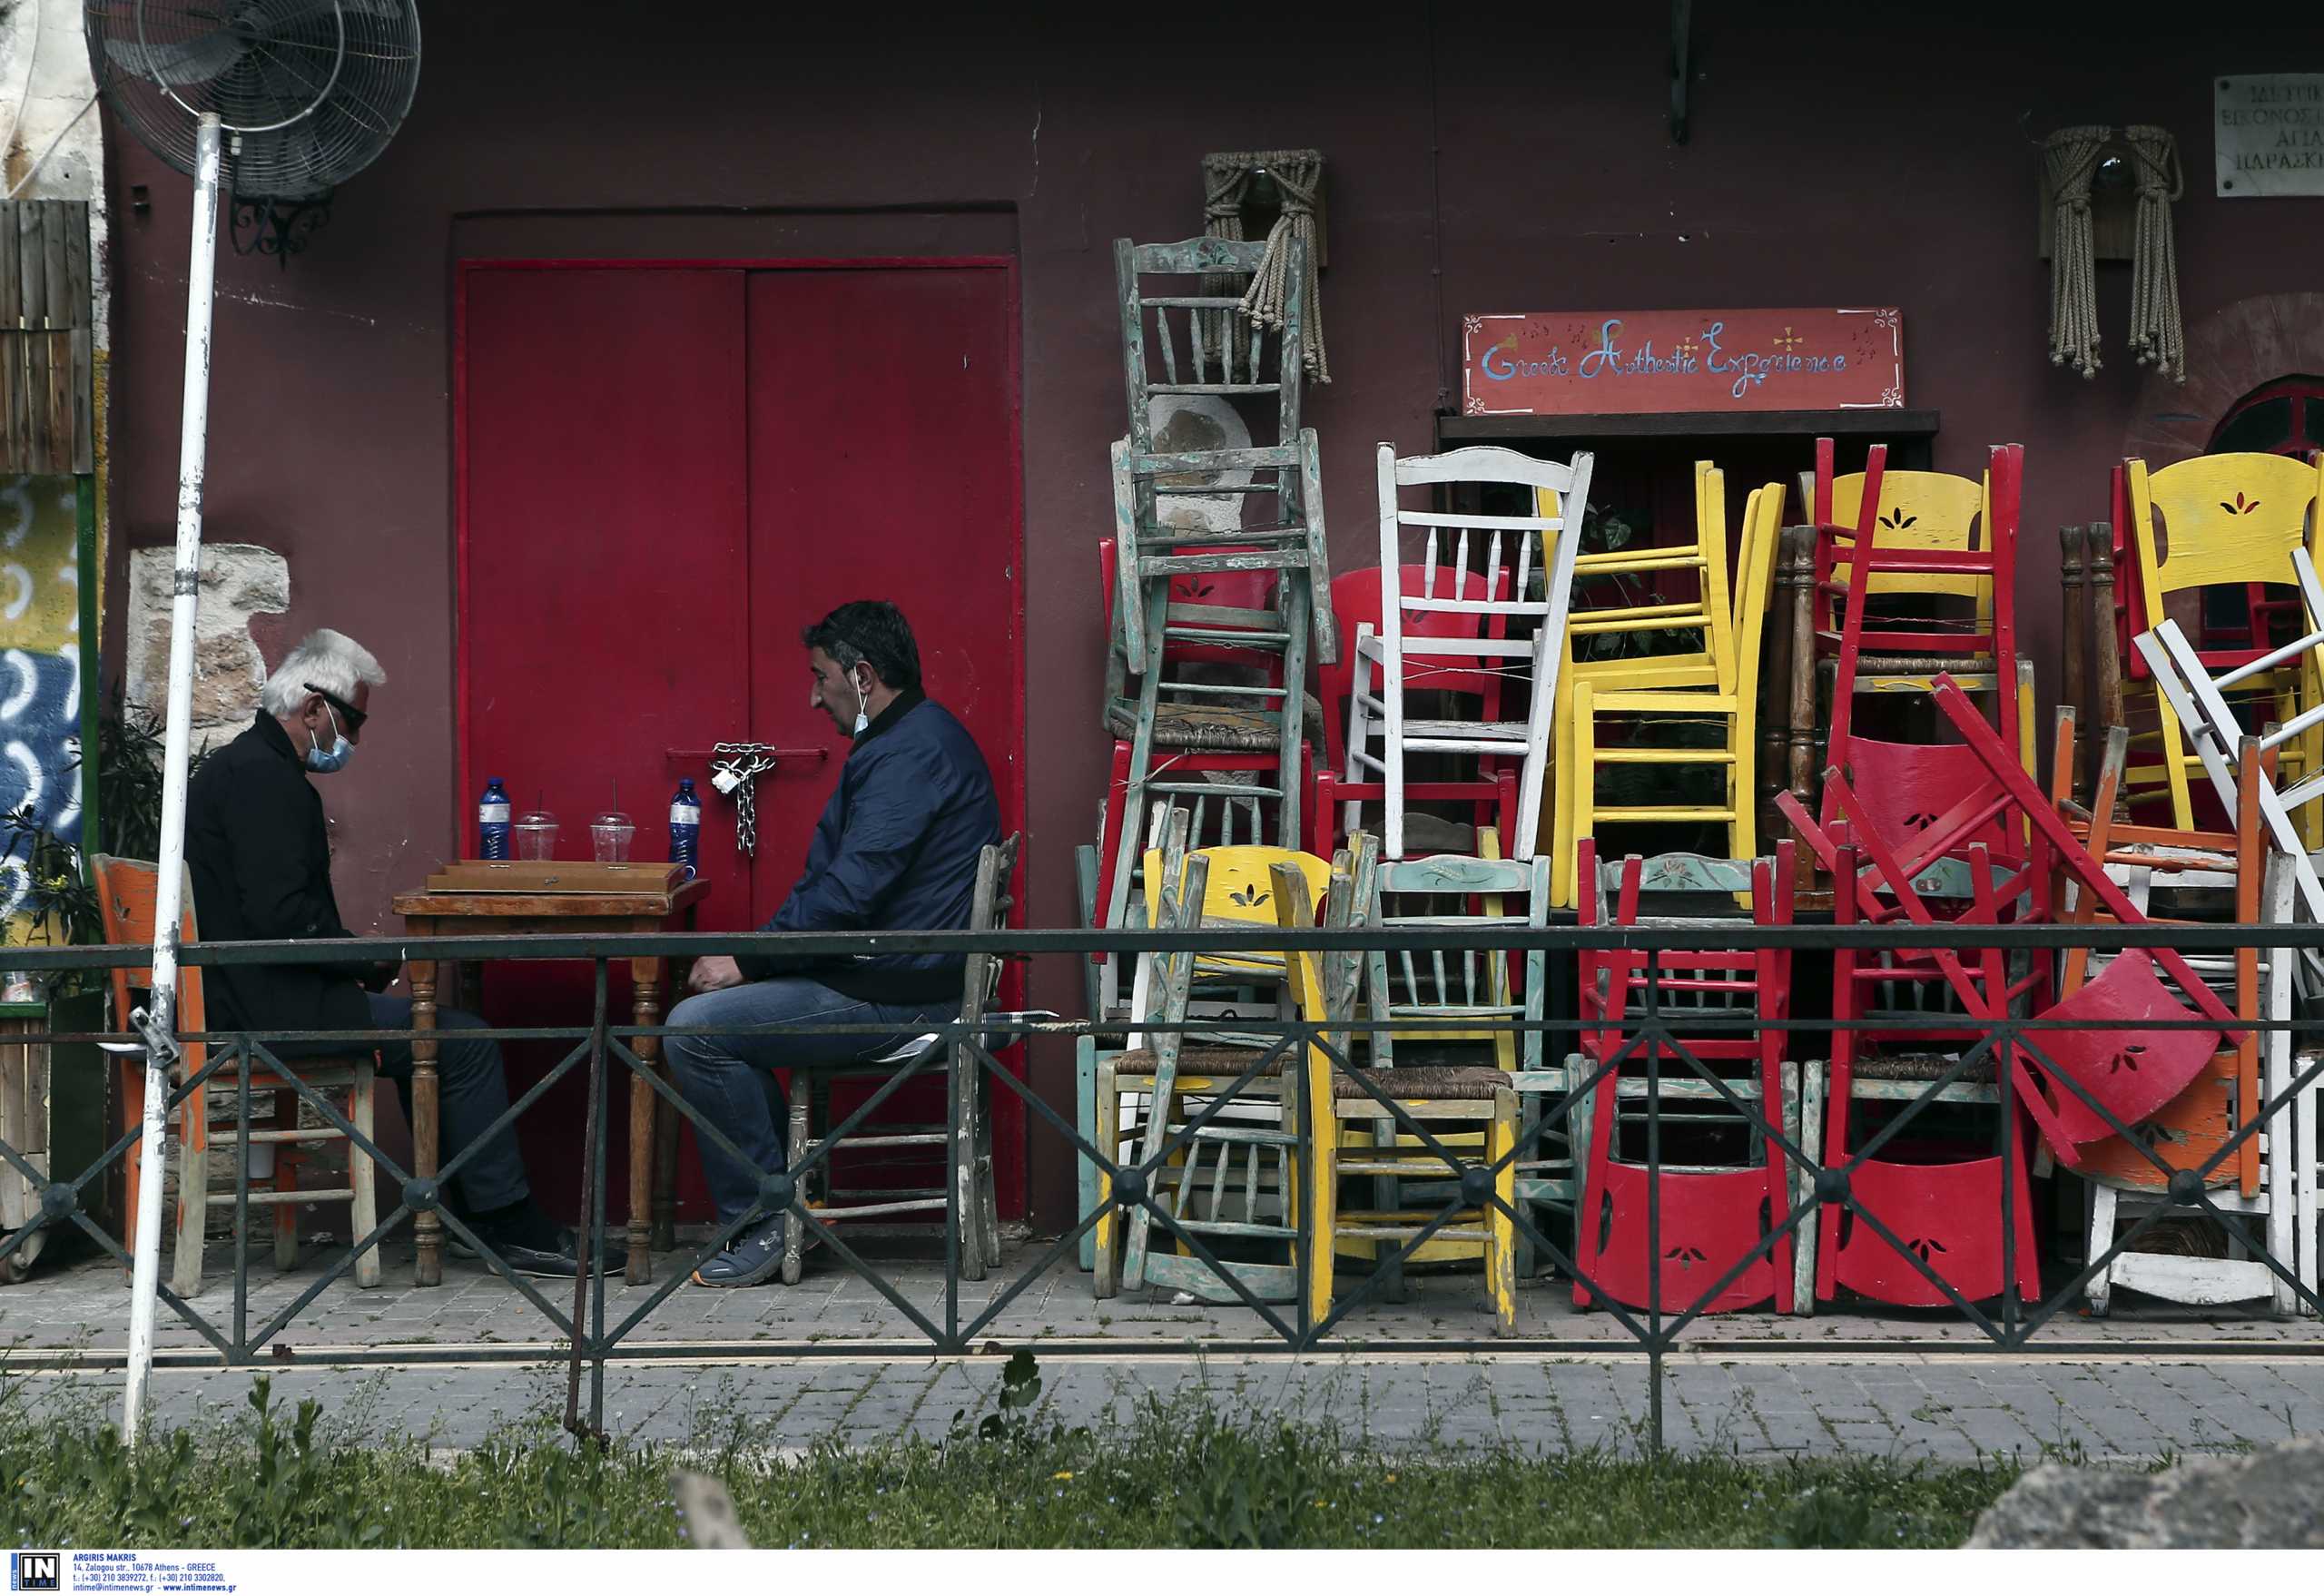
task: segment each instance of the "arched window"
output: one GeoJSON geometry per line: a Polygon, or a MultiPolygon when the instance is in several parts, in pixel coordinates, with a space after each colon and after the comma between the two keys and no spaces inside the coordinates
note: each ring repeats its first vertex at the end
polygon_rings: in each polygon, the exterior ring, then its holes
{"type": "Polygon", "coordinates": [[[2206,453],[2265,452],[2303,458],[2311,450],[2324,448],[2324,378],[2309,374],[2282,377],[2255,389],[2230,406],[2216,428],[2206,453]]]}

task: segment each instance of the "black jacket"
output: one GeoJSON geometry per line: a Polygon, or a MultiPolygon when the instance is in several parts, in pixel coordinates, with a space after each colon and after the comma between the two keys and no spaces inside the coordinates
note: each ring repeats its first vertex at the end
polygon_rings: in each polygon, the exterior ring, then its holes
{"type": "MultiPolygon", "coordinates": [[[[278,722],[261,710],[251,728],[205,759],[189,786],[185,848],[192,879],[199,935],[204,941],[347,937],[332,892],[323,806],[293,744],[278,722]]],[[[210,1023],[213,1029],[359,1030],[369,1024],[368,1002],[358,978],[362,965],[213,966],[203,972],[210,1023]]]]}
{"type": "MultiPolygon", "coordinates": [[[[969,927],[980,851],[1000,839],[1000,811],[989,768],[971,736],[952,714],[915,690],[900,696],[877,717],[848,754],[837,788],[818,822],[803,875],[763,931],[947,930],[969,927]]],[[[886,954],[840,961],[748,958],[737,961],[749,980],[799,973],[859,1000],[889,1002],[939,1002],[960,996],[963,961],[960,956],[886,954]]]]}

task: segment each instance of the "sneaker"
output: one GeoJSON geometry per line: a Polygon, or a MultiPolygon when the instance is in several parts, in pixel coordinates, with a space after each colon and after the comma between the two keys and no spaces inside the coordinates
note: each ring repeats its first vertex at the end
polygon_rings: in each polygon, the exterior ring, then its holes
{"type": "Polygon", "coordinates": [[[693,1282],[703,1286],[753,1286],[777,1278],[783,1266],[786,1233],[785,1217],[778,1215],[740,1233],[722,1251],[706,1260],[692,1273],[693,1282]]]}

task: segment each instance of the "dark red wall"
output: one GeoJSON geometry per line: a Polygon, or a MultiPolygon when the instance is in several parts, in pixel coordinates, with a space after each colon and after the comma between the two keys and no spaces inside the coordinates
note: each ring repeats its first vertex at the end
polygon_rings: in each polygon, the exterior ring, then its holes
{"type": "MultiPolygon", "coordinates": [[[[386,928],[386,898],[451,850],[467,795],[454,791],[450,280],[461,254],[685,257],[1017,252],[1021,260],[1030,918],[1050,925],[1072,916],[1071,846],[1089,835],[1108,747],[1097,728],[1101,652],[1091,548],[1109,520],[1106,443],[1123,428],[1110,241],[1177,239],[1200,230],[1199,157],[1207,150],[1313,144],[1328,156],[1328,267],[1321,290],[1334,383],[1312,394],[1339,560],[1373,564],[1370,446],[1423,448],[1453,383],[1459,315],[1493,310],[1896,303],[1905,311],[1908,401],[1944,412],[1936,465],[1968,472],[1988,440],[2027,446],[2027,632],[2053,651],[2047,528],[2104,515],[2104,473],[2127,431],[2140,381],[2123,347],[2128,266],[2101,268],[2107,369],[2089,383],[2046,364],[2047,270],[2035,259],[2035,140],[2063,123],[2155,122],[2180,134],[2190,177],[2177,230],[2187,320],[2243,296],[2313,288],[2324,204],[2211,199],[2211,74],[2324,69],[2324,31],[2279,12],[2265,27],[2187,26],[2164,45],[2115,8],[1807,5],[1698,7],[1692,142],[1669,139],[1666,7],[1290,6],[1247,12],[1210,43],[1188,7],[1133,28],[1080,5],[1037,20],[965,5],[915,21],[885,5],[803,31],[795,6],[644,7],[591,0],[537,6],[426,3],[426,69],[414,113],[385,157],[342,190],[329,227],[290,267],[230,256],[220,268],[207,536],[274,547],[290,561],[293,612],[261,627],[271,655],[312,625],[341,626],[376,649],[392,679],[359,767],[332,787],[341,899],[351,924],[386,928]],[[1275,26],[1307,42],[1296,55],[1266,48],[1275,26]]],[[[189,185],[113,138],[113,517],[133,545],[167,542],[172,510],[189,185]],[[130,213],[130,184],[149,185],[151,214],[130,213]]],[[[1037,1170],[1048,1215],[1064,1212],[1068,1170],[1037,1170]]],[[[1068,1059],[1036,1060],[1053,1100],[1069,1096],[1068,1059]]],[[[1035,1000],[1070,1009],[1079,994],[1060,967],[1035,1000]]]]}

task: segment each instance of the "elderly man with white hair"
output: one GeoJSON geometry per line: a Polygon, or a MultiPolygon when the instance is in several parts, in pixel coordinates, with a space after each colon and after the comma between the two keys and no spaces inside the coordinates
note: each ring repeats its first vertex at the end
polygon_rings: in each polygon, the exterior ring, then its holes
{"type": "MultiPolygon", "coordinates": [[[[253,725],[204,760],[189,788],[185,846],[204,941],[298,940],[350,936],[335,904],[323,806],[310,776],[345,769],[361,739],[371,690],[387,679],[374,655],[341,633],[326,629],[309,634],[265,682],[253,725]]],[[[509,1103],[498,1044],[447,1034],[439,1044],[439,1116],[445,1164],[474,1147],[457,1178],[461,1217],[510,1268],[526,1274],[572,1276],[576,1271],[574,1232],[555,1224],[534,1203],[512,1133],[486,1134],[509,1103]]],[[[370,970],[345,964],[216,966],[207,972],[210,1022],[214,1029],[265,1030],[407,1030],[412,1002],[366,990],[392,980],[393,967],[370,970]]],[[[398,1039],[379,1046],[379,1071],[395,1081],[409,1117],[412,1044],[398,1039]]],[[[436,1021],[448,1033],[480,1029],[482,1020],[448,1009],[436,1021]]],[[[279,1057],[344,1050],[345,1044],[271,1045],[279,1057]]]]}

